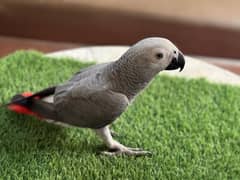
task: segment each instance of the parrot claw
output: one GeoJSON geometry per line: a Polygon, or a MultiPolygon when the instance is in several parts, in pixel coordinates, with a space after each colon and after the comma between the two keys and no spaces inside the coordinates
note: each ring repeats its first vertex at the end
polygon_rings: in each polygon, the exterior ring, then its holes
{"type": "Polygon", "coordinates": [[[114,137],[119,137],[120,135],[114,131],[112,130],[110,130],[110,132],[113,138],[114,137]]]}
{"type": "Polygon", "coordinates": [[[105,151],[101,152],[102,155],[113,156],[123,155],[134,156],[150,156],[153,154],[149,151],[146,151],[139,148],[135,148],[123,147],[125,148],[113,149],[109,149],[109,151],[105,151]]]}
{"type": "Polygon", "coordinates": [[[145,151],[141,148],[138,148],[126,147],[130,150],[135,151],[145,151]]]}

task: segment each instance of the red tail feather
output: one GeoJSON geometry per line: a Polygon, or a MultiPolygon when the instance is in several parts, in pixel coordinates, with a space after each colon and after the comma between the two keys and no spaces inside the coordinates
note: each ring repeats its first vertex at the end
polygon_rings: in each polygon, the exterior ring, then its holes
{"type": "Polygon", "coordinates": [[[21,114],[32,115],[36,115],[34,116],[38,115],[27,108],[20,105],[12,104],[8,106],[8,109],[17,113],[21,114]]]}
{"type": "Polygon", "coordinates": [[[23,92],[21,95],[25,97],[29,97],[30,96],[34,94],[31,92],[23,92]]]}
{"type": "MultiPolygon", "coordinates": [[[[8,107],[8,109],[17,113],[22,114],[30,115],[39,117],[39,116],[38,114],[31,111],[31,110],[26,107],[22,106],[18,104],[10,104],[8,107]]],[[[29,92],[25,92],[21,94],[22,96],[27,97],[31,96],[33,93],[29,92]]],[[[39,99],[39,97],[34,97],[37,99],[39,99]]]]}

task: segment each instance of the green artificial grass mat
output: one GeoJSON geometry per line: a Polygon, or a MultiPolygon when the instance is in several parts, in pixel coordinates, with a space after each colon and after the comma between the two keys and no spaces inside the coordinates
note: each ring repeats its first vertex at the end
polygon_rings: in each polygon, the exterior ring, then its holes
{"type": "MultiPolygon", "coordinates": [[[[130,157],[126,156],[110,157],[98,155],[99,151],[106,148],[90,129],[66,128],[46,123],[32,117],[16,114],[0,107],[0,179],[112,179],[195,179],[240,179],[240,87],[212,84],[203,79],[189,80],[164,76],[157,76],[152,83],[136,100],[120,118],[114,123],[113,128],[120,136],[115,138],[125,145],[133,147],[140,147],[153,152],[153,157],[130,157]]],[[[19,51],[0,60],[0,103],[6,103],[14,94],[26,91],[37,91],[43,88],[63,82],[80,69],[91,64],[74,61],[64,58],[59,60],[45,56],[37,52],[19,51]]]]}

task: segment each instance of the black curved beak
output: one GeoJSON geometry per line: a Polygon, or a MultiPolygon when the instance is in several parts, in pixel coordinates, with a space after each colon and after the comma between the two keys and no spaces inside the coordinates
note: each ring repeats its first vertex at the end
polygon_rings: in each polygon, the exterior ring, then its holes
{"type": "Polygon", "coordinates": [[[174,57],[171,62],[165,70],[175,70],[179,68],[180,68],[180,72],[181,71],[184,69],[185,63],[184,55],[180,52],[179,53],[178,58],[176,58],[174,57]]]}

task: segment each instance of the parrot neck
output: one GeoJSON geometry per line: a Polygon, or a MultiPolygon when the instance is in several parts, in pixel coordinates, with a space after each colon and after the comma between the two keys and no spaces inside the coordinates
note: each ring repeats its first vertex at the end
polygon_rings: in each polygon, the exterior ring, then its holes
{"type": "Polygon", "coordinates": [[[120,59],[114,63],[113,64],[111,68],[111,76],[113,80],[112,82],[116,91],[120,92],[126,95],[130,100],[134,98],[139,92],[145,88],[152,79],[153,76],[151,72],[149,75],[146,71],[145,73],[142,68],[130,63],[130,62],[126,60],[124,61],[120,59]]]}

